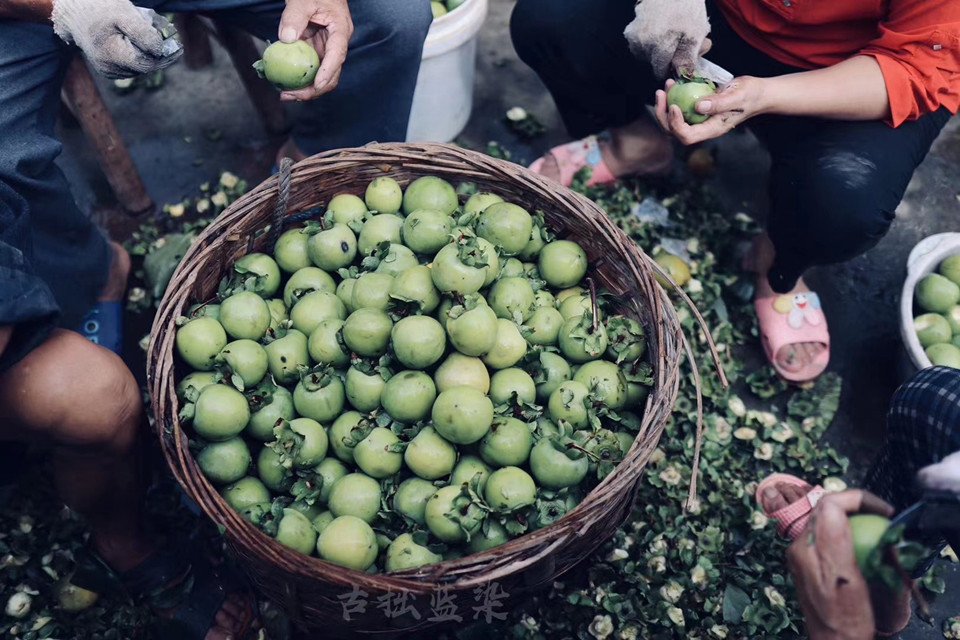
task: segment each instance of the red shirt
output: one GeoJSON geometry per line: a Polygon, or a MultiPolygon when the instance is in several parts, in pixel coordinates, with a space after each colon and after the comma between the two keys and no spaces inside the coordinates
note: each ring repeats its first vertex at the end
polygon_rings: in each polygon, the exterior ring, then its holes
{"type": "Polygon", "coordinates": [[[827,67],[857,55],[871,56],[879,63],[886,85],[891,109],[890,122],[894,127],[943,107],[955,114],[960,106],[960,0],[716,0],[732,28],[750,45],[782,63],[806,69],[827,67]]]}

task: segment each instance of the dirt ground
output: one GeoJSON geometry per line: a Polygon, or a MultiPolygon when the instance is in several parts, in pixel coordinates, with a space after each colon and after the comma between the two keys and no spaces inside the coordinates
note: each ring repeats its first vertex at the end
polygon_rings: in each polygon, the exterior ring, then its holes
{"type": "MultiPolygon", "coordinates": [[[[907,376],[899,335],[898,305],[907,255],[916,242],[928,235],[960,228],[960,123],[953,119],[915,175],[890,233],[875,249],[848,263],[819,269],[809,277],[812,285],[820,294],[830,322],[832,339],[832,369],[843,376],[845,384],[841,409],[829,437],[853,462],[855,472],[864,468],[883,437],[885,408],[894,389],[907,376]]],[[[104,85],[104,94],[155,202],[174,202],[196,192],[197,185],[227,169],[255,184],[269,175],[279,140],[266,135],[225,53],[217,48],[213,67],[193,72],[180,63],[166,74],[166,83],[158,90],[119,95],[104,85]]],[[[518,60],[509,39],[508,22],[513,0],[491,0],[490,15],[480,38],[478,80],[473,117],[459,142],[480,149],[490,140],[500,141],[518,162],[529,163],[545,149],[566,139],[550,97],[533,73],[518,60]],[[529,142],[520,141],[504,124],[503,115],[512,106],[523,106],[546,124],[546,134],[529,142]]],[[[765,186],[768,158],[751,135],[743,131],[714,143],[718,166],[713,182],[733,212],[742,210],[762,219],[766,208],[765,186]]],[[[68,124],[61,127],[66,148],[61,160],[82,205],[100,213],[113,215],[112,227],[120,233],[135,226],[135,221],[116,214],[112,193],[87,149],[82,132],[68,124]]],[[[940,638],[941,632],[916,621],[901,638],[940,638]]],[[[957,614],[960,596],[939,599],[939,618],[957,614]]],[[[944,571],[950,592],[960,595],[960,570],[953,564],[944,571]]],[[[759,358],[759,348],[748,357],[759,358]]]]}

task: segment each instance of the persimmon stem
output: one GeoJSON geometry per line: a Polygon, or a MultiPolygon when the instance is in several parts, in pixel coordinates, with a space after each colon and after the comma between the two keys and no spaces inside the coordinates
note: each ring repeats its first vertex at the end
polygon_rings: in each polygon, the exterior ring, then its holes
{"type": "Polygon", "coordinates": [[[585,448],[577,444],[573,443],[568,443],[566,448],[571,449],[578,450],[590,459],[595,462],[599,462],[600,460],[599,456],[589,451],[585,448]]]}

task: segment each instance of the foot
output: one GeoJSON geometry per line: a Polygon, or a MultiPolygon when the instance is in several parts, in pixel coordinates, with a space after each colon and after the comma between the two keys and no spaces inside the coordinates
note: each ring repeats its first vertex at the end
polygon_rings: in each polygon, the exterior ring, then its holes
{"type": "MultiPolygon", "coordinates": [[[[772,243],[765,233],[756,238],[751,253],[746,256],[744,265],[747,270],[757,274],[756,293],[755,298],[760,299],[786,295],[792,296],[798,294],[809,293],[810,290],[801,277],[793,289],[786,294],[775,293],[769,283],[767,275],[773,263],[774,255],[774,249],[772,243]]],[[[775,355],[776,365],[786,371],[792,373],[798,372],[809,366],[822,352],[828,348],[825,344],[817,342],[789,344],[778,350],[775,355]]]]}
{"type": "MultiPolygon", "coordinates": [[[[670,170],[673,160],[673,148],[670,139],[653,123],[646,118],[641,119],[624,127],[609,129],[609,136],[598,136],[598,141],[603,161],[615,177],[664,174],[670,170]]],[[[540,172],[543,176],[555,181],[561,182],[561,170],[558,160],[550,151],[543,156],[543,164],[540,172]]]]}
{"type": "MultiPolygon", "coordinates": [[[[135,570],[151,557],[158,549],[157,545],[149,541],[145,535],[132,535],[119,536],[107,534],[94,536],[94,548],[99,556],[119,575],[135,570]]],[[[256,604],[251,595],[236,592],[227,594],[213,618],[212,625],[204,636],[204,640],[240,640],[240,634],[249,629],[251,620],[256,614],[256,604]]],[[[177,616],[179,604],[169,608],[156,608],[155,613],[162,618],[172,619],[177,616]]],[[[185,577],[176,577],[162,587],[163,590],[175,590],[185,577]]]]}
{"type": "MultiPolygon", "coordinates": [[[[254,613],[255,602],[249,597],[235,592],[226,596],[220,608],[214,617],[212,625],[205,635],[203,640],[241,640],[241,635],[250,629],[250,618],[254,613]]],[[[157,611],[157,616],[172,617],[174,610],[167,611],[157,611]]]]}
{"type": "Polygon", "coordinates": [[[802,499],[810,492],[813,487],[808,484],[799,485],[780,482],[768,487],[764,489],[760,496],[760,505],[766,514],[774,513],[802,499]]]}
{"type": "Polygon", "coordinates": [[[756,491],[755,498],[763,513],[776,523],[778,532],[782,537],[792,540],[800,536],[808,524],[812,511],[819,502],[824,493],[822,487],[814,487],[797,477],[788,474],[774,473],[761,481],[756,491]]]}
{"type": "Polygon", "coordinates": [[[128,279],[131,268],[131,259],[126,250],[118,243],[111,241],[112,260],[106,283],[98,300],[104,302],[122,301],[126,291],[128,279]]]}

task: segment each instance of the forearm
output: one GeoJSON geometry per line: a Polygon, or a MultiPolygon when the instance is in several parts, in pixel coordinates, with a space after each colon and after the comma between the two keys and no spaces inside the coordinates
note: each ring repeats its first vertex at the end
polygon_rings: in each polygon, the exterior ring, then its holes
{"type": "Polygon", "coordinates": [[[764,79],[765,106],[762,112],[783,115],[814,117],[837,120],[883,120],[890,116],[890,108],[886,85],[880,67],[874,58],[865,56],[856,56],[830,67],[764,79]]]}
{"type": "Polygon", "coordinates": [[[53,0],[0,0],[0,19],[9,19],[36,22],[49,22],[51,17],[52,12],[53,0]]]}

